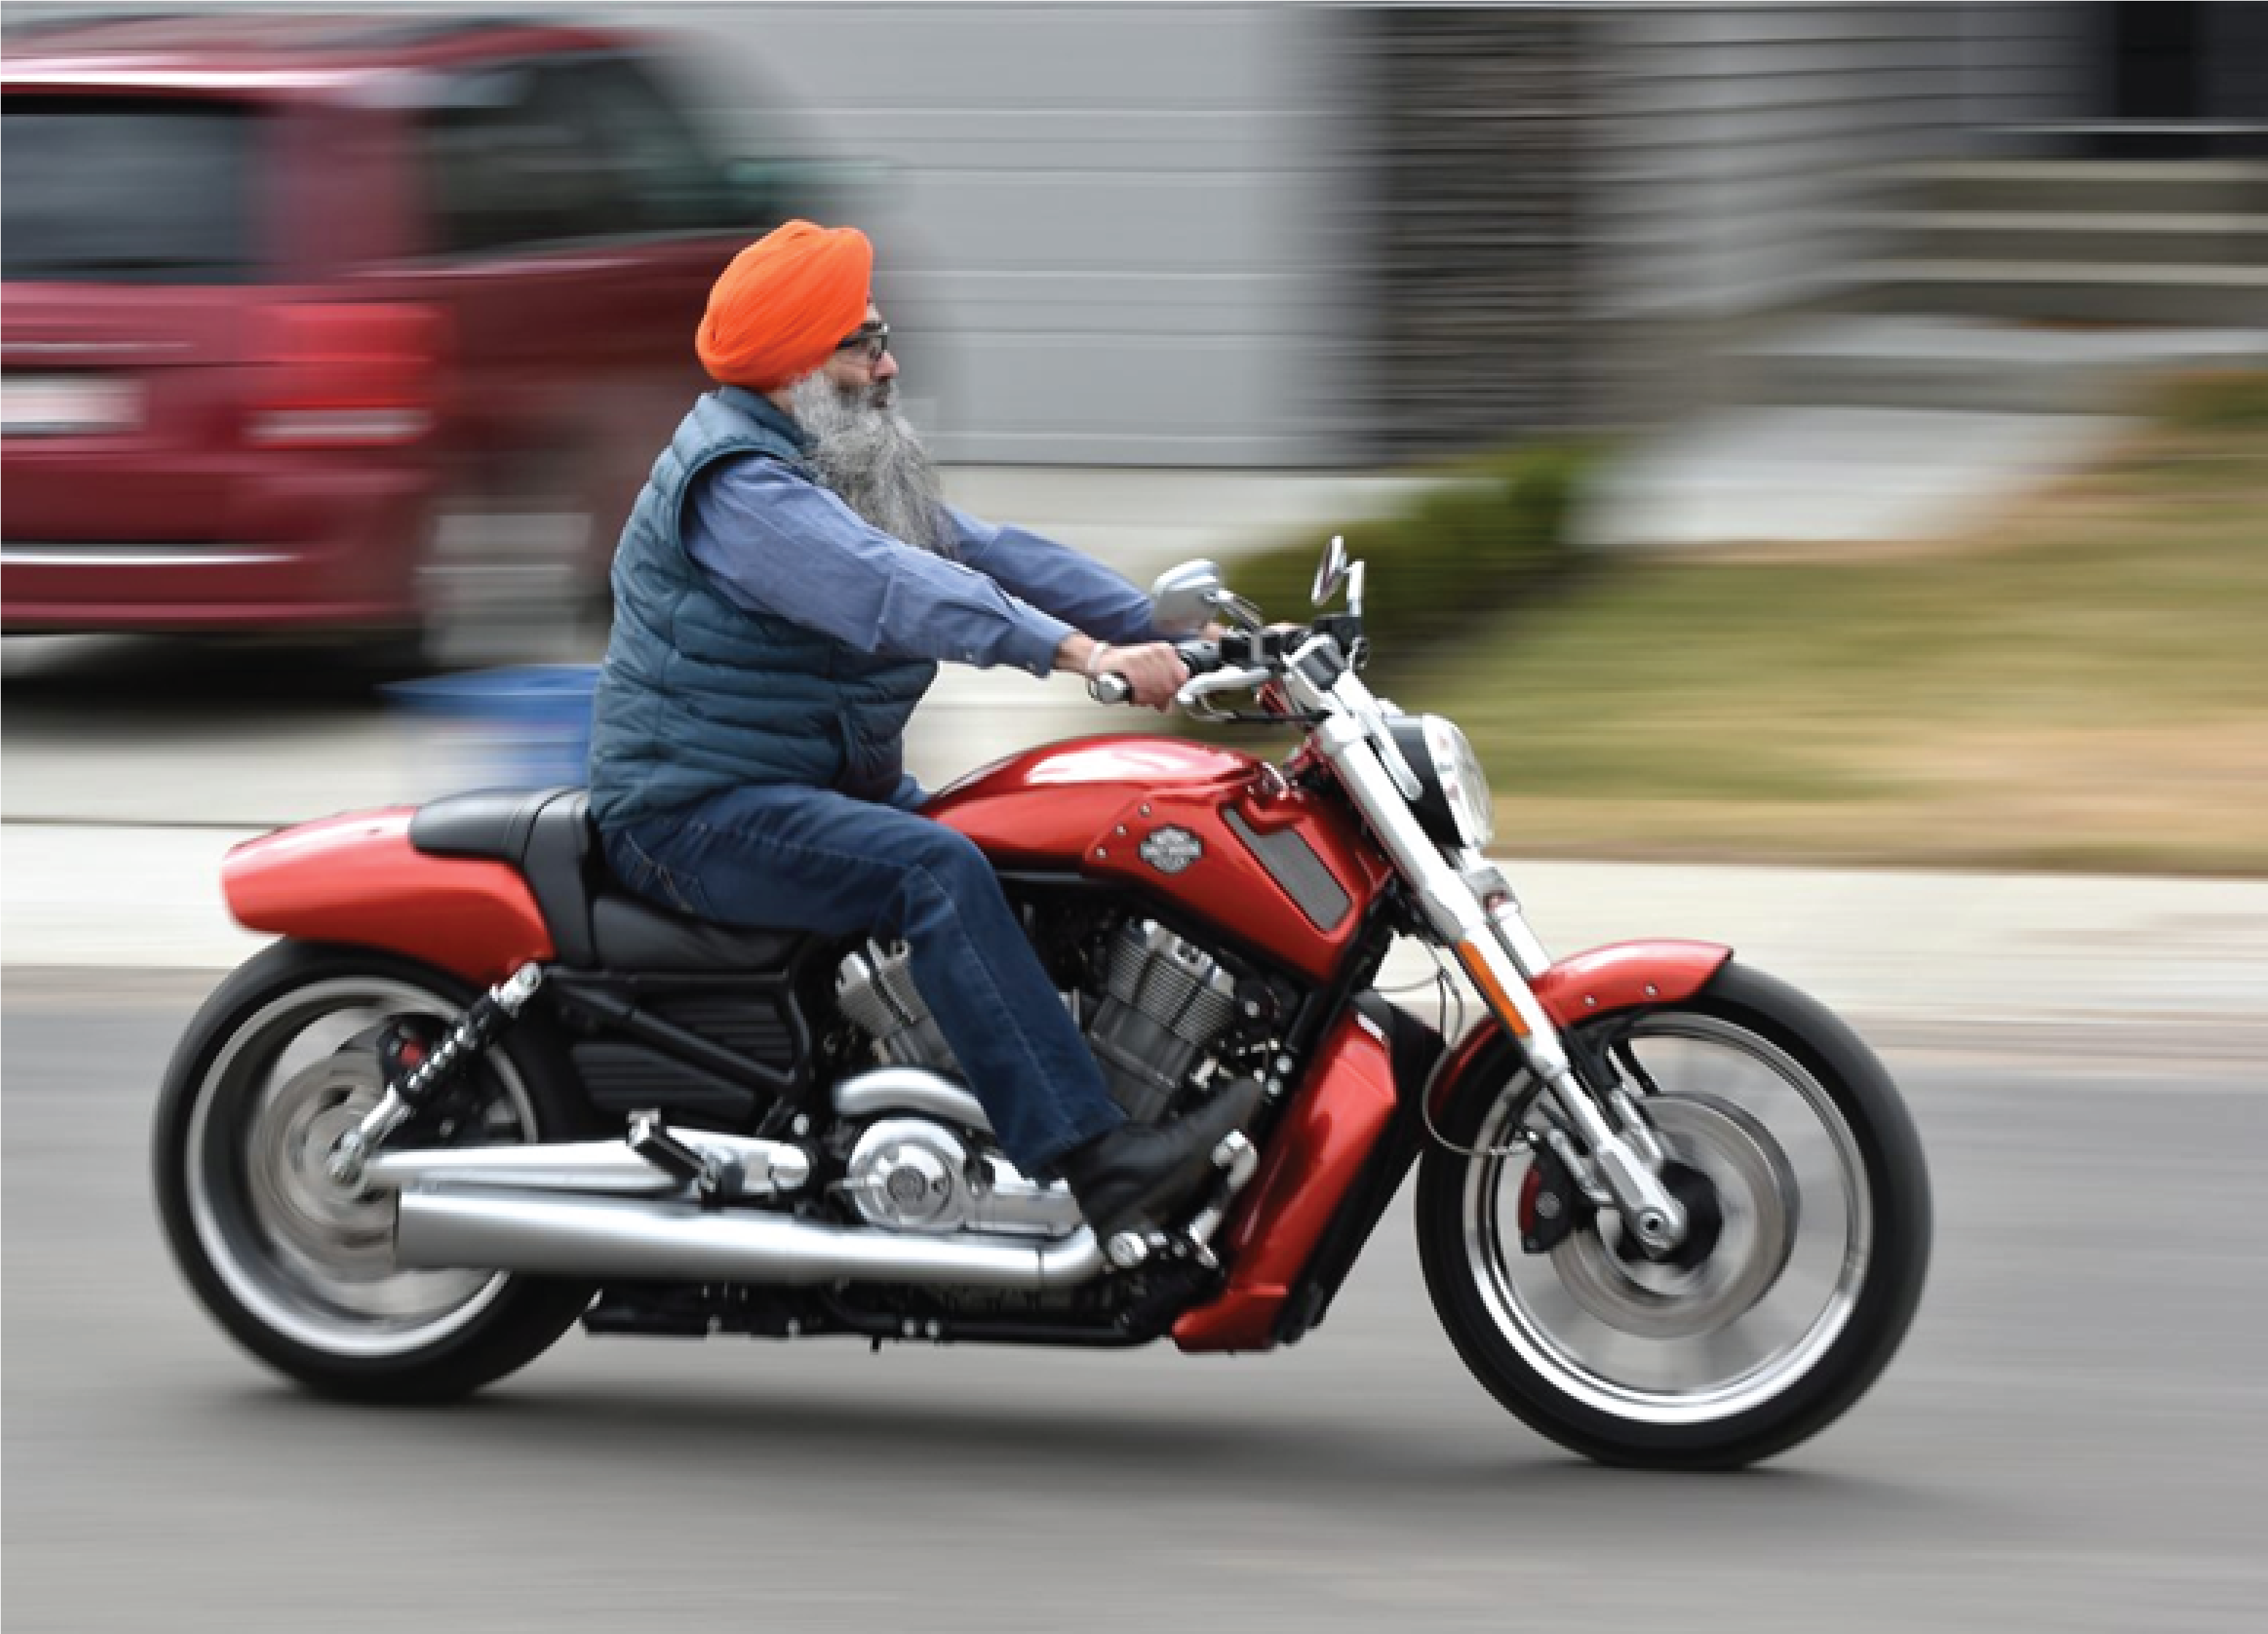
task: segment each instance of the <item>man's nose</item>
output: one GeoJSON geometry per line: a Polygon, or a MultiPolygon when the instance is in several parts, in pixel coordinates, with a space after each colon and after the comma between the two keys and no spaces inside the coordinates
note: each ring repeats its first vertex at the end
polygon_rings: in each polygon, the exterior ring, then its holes
{"type": "Polygon", "coordinates": [[[876,382],[886,381],[896,377],[900,372],[898,363],[893,352],[886,351],[874,366],[873,372],[876,382]]]}

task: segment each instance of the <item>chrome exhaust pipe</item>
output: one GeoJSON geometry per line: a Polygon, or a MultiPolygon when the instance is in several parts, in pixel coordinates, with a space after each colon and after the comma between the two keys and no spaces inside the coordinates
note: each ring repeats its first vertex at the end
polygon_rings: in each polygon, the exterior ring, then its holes
{"type": "Polygon", "coordinates": [[[495,1270],[558,1277],[805,1285],[836,1281],[948,1285],[1024,1292],[1055,1291],[1089,1280],[1103,1269],[1103,1251],[1088,1228],[1045,1242],[968,1234],[934,1237],[815,1224],[777,1215],[709,1211],[690,1204],[451,1185],[442,1189],[402,1191],[398,1205],[394,1256],[400,1267],[495,1270]]]}
{"type": "MultiPolygon", "coordinates": [[[[688,1196],[691,1189],[682,1177],[652,1162],[622,1140],[462,1148],[422,1148],[381,1152],[367,1160],[361,1181],[366,1190],[409,1192],[426,1187],[467,1188],[546,1193],[592,1193],[629,1196],[688,1196]]],[[[811,1178],[811,1159],[799,1146],[703,1130],[684,1132],[679,1138],[715,1166],[725,1196],[765,1198],[798,1190],[811,1178]]]]}

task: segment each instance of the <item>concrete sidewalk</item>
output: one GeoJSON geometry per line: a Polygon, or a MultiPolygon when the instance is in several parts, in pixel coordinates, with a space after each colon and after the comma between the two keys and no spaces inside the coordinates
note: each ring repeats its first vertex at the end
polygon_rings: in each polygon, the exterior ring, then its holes
{"type": "MultiPolygon", "coordinates": [[[[1507,868],[1544,940],[1559,953],[1625,938],[1677,935],[1730,943],[1751,963],[1795,983],[1859,1022],[1906,1034],[2012,1026],[2054,1028],[2075,1049],[2106,1030],[2143,1024],[2169,1035],[2191,1024],[2248,1049],[2268,1044],[2268,882],[1513,861],[1507,868]]],[[[261,944],[229,921],[217,887],[220,857],[252,829],[10,823],[0,828],[0,961],[11,968],[223,969],[261,944]]],[[[1431,965],[1411,945],[1389,967],[1388,983],[1421,981],[1431,965]]]]}

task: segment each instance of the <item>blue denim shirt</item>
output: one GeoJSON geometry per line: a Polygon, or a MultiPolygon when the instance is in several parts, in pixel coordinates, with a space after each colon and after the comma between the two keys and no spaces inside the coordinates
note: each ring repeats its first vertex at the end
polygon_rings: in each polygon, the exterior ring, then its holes
{"type": "Polygon", "coordinates": [[[1009,663],[1044,677],[1064,637],[1075,629],[1103,642],[1123,644],[1155,640],[1148,597],[1122,577],[1069,547],[1020,528],[989,524],[947,505],[955,561],[914,548],[872,526],[832,492],[777,460],[746,454],[718,464],[697,478],[687,504],[682,534],[687,552],[726,597],[747,610],[778,616],[837,639],[865,653],[990,666],[1009,663]]]}

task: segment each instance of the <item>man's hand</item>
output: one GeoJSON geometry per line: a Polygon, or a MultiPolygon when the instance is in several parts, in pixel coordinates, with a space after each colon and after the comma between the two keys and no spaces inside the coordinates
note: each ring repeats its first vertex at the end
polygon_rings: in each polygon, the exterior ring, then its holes
{"type": "Polygon", "coordinates": [[[1153,643],[1124,646],[1099,644],[1076,633],[1066,638],[1057,652],[1057,668],[1079,673],[1090,678],[1103,673],[1118,673],[1130,684],[1133,703],[1163,712],[1170,706],[1178,690],[1189,680],[1188,669],[1170,643],[1153,643]]]}

